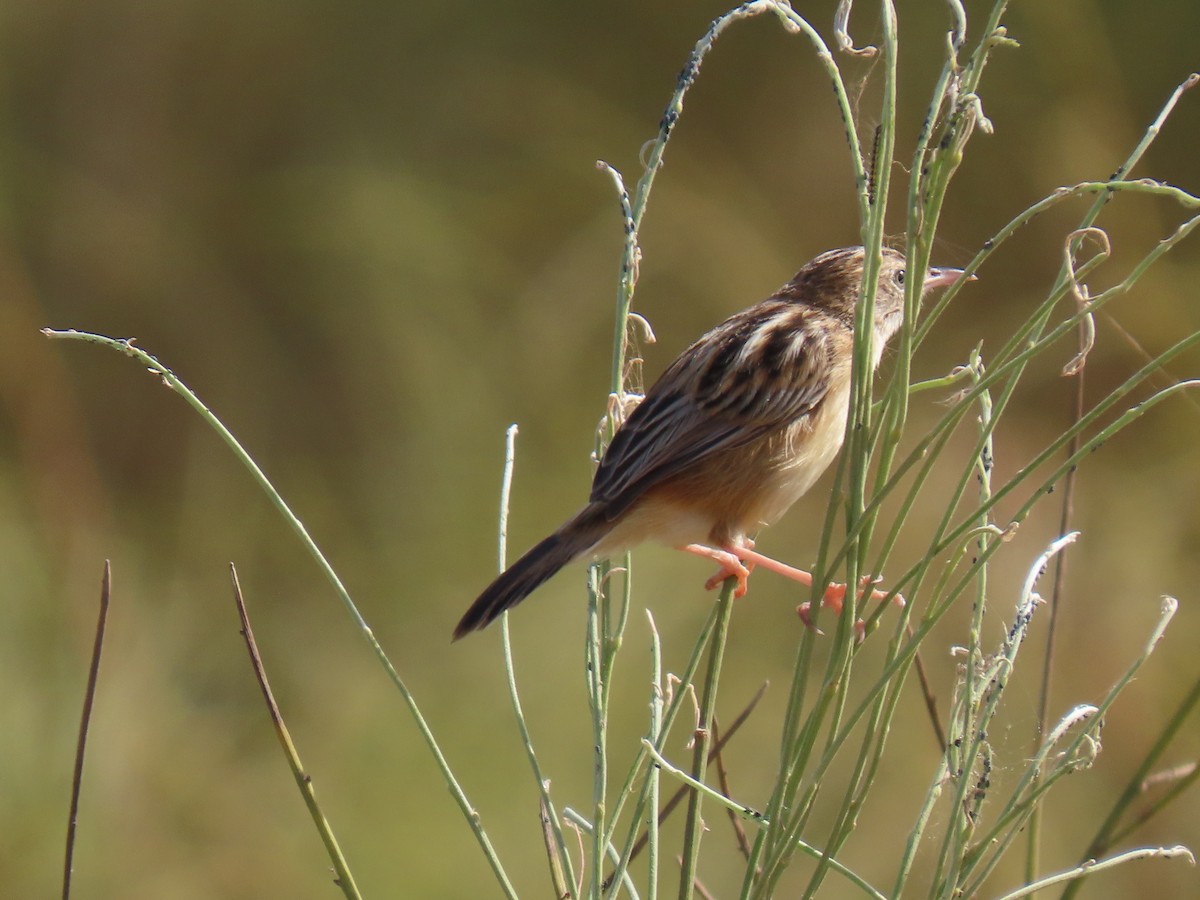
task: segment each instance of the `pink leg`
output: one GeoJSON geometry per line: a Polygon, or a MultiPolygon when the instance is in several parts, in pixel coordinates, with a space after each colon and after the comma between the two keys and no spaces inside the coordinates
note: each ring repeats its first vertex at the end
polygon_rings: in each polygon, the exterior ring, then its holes
{"type": "MultiPolygon", "coordinates": [[[[847,586],[838,582],[828,585],[820,603],[834,610],[837,615],[841,613],[847,586]]],[[[813,628],[811,621],[811,604],[806,601],[797,607],[797,614],[806,627],[813,628]]],[[[880,582],[877,577],[863,576],[859,581],[859,600],[864,599],[867,588],[880,582]]],[[[888,592],[872,588],[868,600],[873,601],[882,601],[887,598],[888,592]]],[[[865,622],[860,618],[855,624],[855,629],[859,643],[865,638],[865,622]]],[[[892,599],[896,606],[903,607],[907,601],[897,593],[892,599]]],[[[816,629],[818,634],[824,633],[816,629]]]]}
{"type": "MultiPolygon", "coordinates": [[[[757,552],[751,547],[729,547],[728,551],[744,563],[755,565],[789,578],[807,586],[812,586],[813,580],[811,573],[785,564],[757,552]]],[[[846,592],[846,584],[832,583],[827,587],[821,604],[840,613],[846,592]]],[[[878,579],[865,575],[859,582],[860,594],[869,586],[878,583],[878,579]]],[[[881,601],[887,598],[888,593],[881,590],[872,590],[869,600],[881,601]]],[[[898,595],[893,599],[897,606],[904,606],[905,600],[898,595]]]]}
{"type": "MultiPolygon", "coordinates": [[[[731,545],[721,550],[697,544],[689,545],[680,549],[717,561],[723,569],[706,582],[706,588],[712,590],[726,578],[735,577],[739,580],[734,596],[740,598],[746,593],[749,574],[756,567],[763,568],[807,586],[813,585],[813,576],[808,572],[791,566],[757,552],[753,548],[753,541],[747,540],[744,546],[731,545]]],[[[840,614],[845,598],[847,585],[835,583],[828,585],[822,599],[822,604],[840,614]]],[[[810,604],[806,602],[796,609],[806,626],[810,623],[810,604]]],[[[859,582],[860,600],[868,587],[878,582],[875,578],[864,576],[859,582]]],[[[874,589],[870,592],[869,601],[883,601],[888,597],[887,592],[874,589]]],[[[906,600],[897,594],[892,601],[898,606],[904,606],[906,600]]]]}
{"type": "Polygon", "coordinates": [[[744,563],[733,552],[713,548],[698,544],[690,544],[678,549],[715,561],[721,566],[721,570],[705,582],[705,589],[710,590],[717,588],[726,578],[733,577],[737,579],[737,585],[734,591],[734,597],[739,599],[744,596],[748,589],[748,578],[755,564],[753,560],[744,563]]]}

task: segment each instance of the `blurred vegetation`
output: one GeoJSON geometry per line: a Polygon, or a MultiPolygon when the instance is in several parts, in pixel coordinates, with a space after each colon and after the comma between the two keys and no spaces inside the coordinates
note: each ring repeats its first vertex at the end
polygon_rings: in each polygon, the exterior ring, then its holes
{"type": "MultiPolygon", "coordinates": [[[[329,896],[327,863],[277,747],[241,647],[226,565],[235,560],[276,694],[361,886],[369,896],[491,896],[494,882],[391,689],[313,565],[242,470],[182,402],[113,353],[44,341],[38,327],[77,327],[140,340],[221,415],[282,490],[332,560],[423,706],[524,895],[547,890],[536,803],[503,690],[496,633],[448,645],[451,625],[495,570],[495,512],[505,426],[520,423],[510,547],[521,551],[585,499],[593,431],[604,404],[620,230],[610,184],[592,165],[604,157],[632,178],[687,51],[723,3],[445,3],[9,2],[0,5],[0,548],[6,582],[0,616],[0,870],[10,896],[46,896],[58,882],[74,739],[104,557],[113,559],[115,592],[85,780],[76,868],[77,895],[135,898],[329,896]]],[[[732,29],[706,63],[668,154],[645,225],[637,309],[653,322],[660,344],[643,348],[649,377],[712,323],[768,293],[815,253],[857,240],[845,144],[825,79],[805,46],[765,19],[732,29]]],[[[1072,864],[1161,721],[1195,676],[1200,572],[1200,407],[1183,399],[1158,408],[1082,468],[1052,713],[1100,696],[1139,649],[1164,592],[1183,602],[1165,643],[1110,717],[1098,767],[1065,783],[1047,808],[1045,867],[1072,864]]],[[[1023,48],[994,54],[983,98],[997,133],[974,140],[946,205],[938,261],[959,264],[1014,214],[1059,185],[1107,177],[1198,59],[1200,6],[1109,0],[1016,4],[1004,21],[1023,48]]],[[[555,579],[512,618],[525,703],[556,797],[581,805],[590,795],[580,569],[555,579]]],[[[915,377],[934,377],[1009,332],[1048,287],[1082,205],[1037,220],[987,266],[915,362],[915,377]]],[[[791,665],[795,586],[762,575],[735,617],[721,693],[730,719],[763,680],[791,665]]],[[[1200,327],[1200,258],[1194,241],[1171,253],[1111,315],[1153,353],[1200,327]]],[[[638,554],[637,603],[653,607],[673,669],[709,604],[697,561],[653,548],[638,554]]],[[[885,774],[858,826],[867,841],[908,823],[937,754],[914,689],[911,731],[892,738],[912,763],[885,774]]],[[[907,160],[947,22],[942,3],[901,4],[902,119],[897,159],[907,160]]],[[[997,446],[997,478],[1065,425],[1071,385],[1049,364],[1028,382],[997,446]]],[[[1200,96],[1187,95],[1137,174],[1200,189],[1200,96]]],[[[728,754],[735,792],[759,797],[773,766],[782,691],[769,695],[728,754]]],[[[1170,231],[1176,210],[1126,197],[1105,214],[1117,265],[1170,231]]],[[[1092,896],[1191,896],[1196,872],[1180,864],[1140,863],[1108,875],[1092,896]]],[[[811,559],[828,480],[761,542],[766,551],[802,563],[811,559]]],[[[1058,510],[1046,505],[1013,544],[1011,578],[992,583],[995,607],[1006,612],[1027,564],[1056,529],[1058,510]]],[[[1140,354],[1104,319],[1087,376],[1099,393],[1141,365],[1140,354]]],[[[1200,801],[1191,795],[1150,825],[1139,841],[1200,846],[1200,801]]],[[[1029,696],[997,741],[1018,754],[1030,739],[1038,689],[1032,666],[1010,692],[1029,696]]],[[[633,741],[643,726],[645,672],[624,669],[614,691],[634,714],[614,727],[633,741]]],[[[1169,762],[1200,756],[1200,728],[1190,722],[1169,762]]],[[[796,2],[797,9],[828,30],[834,2],[796,2]]],[[[860,3],[854,35],[869,40],[875,14],[860,3]]],[[[732,891],[715,858],[705,876],[721,897],[732,891]]],[[[950,654],[928,661],[939,685],[953,676],[950,654]]],[[[1171,366],[1177,378],[1200,372],[1195,354],[1171,366]]]]}

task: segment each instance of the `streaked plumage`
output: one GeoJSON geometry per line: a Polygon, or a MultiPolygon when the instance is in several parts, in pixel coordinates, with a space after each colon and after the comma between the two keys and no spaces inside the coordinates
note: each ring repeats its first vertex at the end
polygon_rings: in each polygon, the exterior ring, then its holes
{"type": "MultiPolygon", "coordinates": [[[[750,534],[775,521],[810,488],[839,451],[845,430],[852,358],[854,309],[862,283],[863,249],[858,247],[829,251],[813,259],[771,297],[732,316],[692,344],[664,372],[618,430],[596,472],[588,505],[551,535],[531,549],[483,591],[455,628],[455,640],[488,624],[574,559],[609,557],[650,539],[678,547],[696,544],[733,552],[750,546],[750,534]]],[[[898,330],[903,314],[904,256],[885,248],[874,310],[873,364],[877,366],[887,340],[898,330]]],[[[930,269],[923,289],[954,282],[960,271],[930,269]]]]}

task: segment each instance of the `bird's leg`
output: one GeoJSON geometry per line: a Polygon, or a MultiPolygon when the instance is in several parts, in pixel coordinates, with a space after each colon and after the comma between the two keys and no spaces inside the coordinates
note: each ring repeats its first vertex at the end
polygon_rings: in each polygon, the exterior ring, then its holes
{"type": "Polygon", "coordinates": [[[737,579],[737,584],[733,595],[735,599],[744,596],[748,588],[748,578],[755,565],[754,561],[743,561],[734,553],[728,550],[718,549],[699,544],[689,544],[678,549],[715,561],[721,566],[721,570],[705,582],[706,590],[715,590],[726,578],[733,577],[737,579]]]}
{"type": "MultiPolygon", "coordinates": [[[[715,589],[726,577],[735,577],[739,580],[734,596],[740,598],[746,593],[749,573],[757,566],[811,587],[813,583],[813,577],[811,573],[786,564],[755,551],[753,541],[746,538],[744,545],[731,544],[721,550],[698,544],[689,545],[680,549],[717,561],[723,569],[706,582],[706,589],[715,589]]],[[[822,598],[821,604],[840,614],[846,594],[846,584],[832,583],[827,586],[822,598]]],[[[879,582],[878,578],[866,575],[859,581],[860,599],[882,601],[888,598],[888,592],[874,588],[866,598],[866,589],[879,582]]],[[[797,612],[805,625],[811,627],[811,605],[806,601],[797,608],[797,612]]],[[[906,603],[902,596],[894,595],[893,602],[899,607],[906,603]]]]}
{"type": "MultiPolygon", "coordinates": [[[[847,586],[841,583],[832,583],[826,587],[821,604],[834,610],[835,614],[840,614],[845,597],[847,586]]],[[[806,601],[797,607],[797,614],[806,627],[813,628],[811,621],[811,604],[806,601]]],[[[873,576],[862,576],[859,581],[859,600],[864,599],[867,589],[873,585],[880,583],[880,578],[873,576]]],[[[868,599],[872,601],[882,601],[887,599],[888,592],[872,588],[868,599]]],[[[860,619],[854,625],[860,642],[865,636],[865,623],[860,619]]],[[[902,607],[907,603],[901,595],[897,594],[892,597],[895,606],[902,607]]],[[[811,575],[809,577],[807,584],[811,585],[811,575]]],[[[822,633],[820,629],[816,629],[818,634],[822,633]]]]}

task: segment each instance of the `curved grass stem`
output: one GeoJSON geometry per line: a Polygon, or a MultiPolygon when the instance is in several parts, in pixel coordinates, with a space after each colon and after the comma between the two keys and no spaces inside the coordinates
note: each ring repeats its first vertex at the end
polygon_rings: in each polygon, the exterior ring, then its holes
{"type": "Polygon", "coordinates": [[[515,899],[517,895],[476,811],[471,805],[415,699],[353,601],[343,582],[302,523],[256,462],[221,421],[171,370],[129,339],[118,339],[83,331],[43,329],[43,334],[52,339],[73,340],[100,345],[130,357],[161,378],[166,385],[185,400],[218,435],[265,493],[307,550],[329,582],[392,683],[399,693],[452,795],[483,851],[504,894],[515,899]]]}

